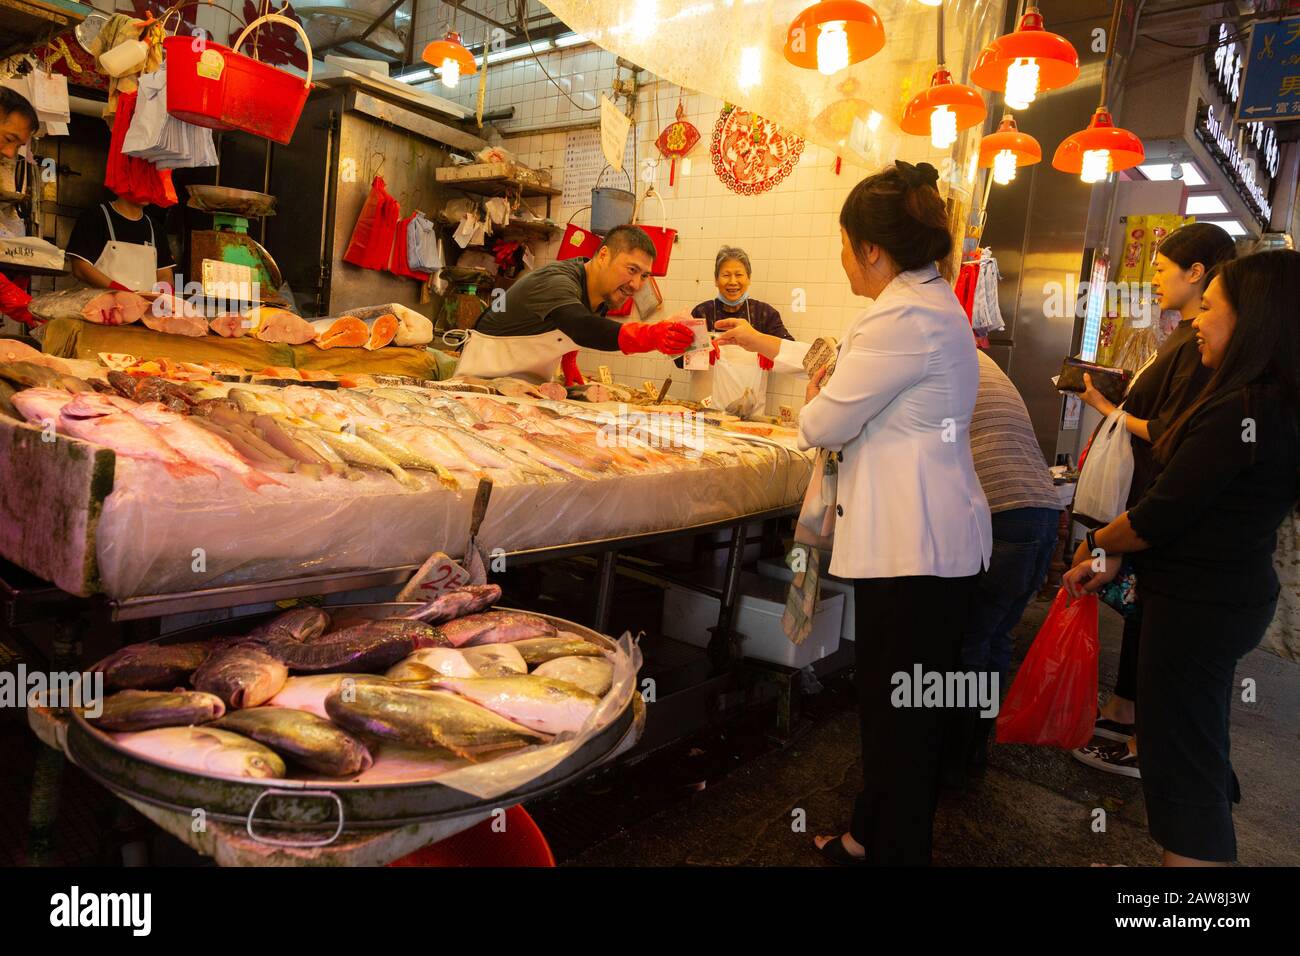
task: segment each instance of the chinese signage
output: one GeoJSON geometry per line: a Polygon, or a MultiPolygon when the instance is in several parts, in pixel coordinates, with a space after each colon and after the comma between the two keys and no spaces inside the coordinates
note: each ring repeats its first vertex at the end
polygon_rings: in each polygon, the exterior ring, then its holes
{"type": "Polygon", "coordinates": [[[1250,42],[1244,58],[1237,114],[1238,120],[1300,120],[1300,16],[1276,22],[1256,22],[1251,29],[1250,42]]]}

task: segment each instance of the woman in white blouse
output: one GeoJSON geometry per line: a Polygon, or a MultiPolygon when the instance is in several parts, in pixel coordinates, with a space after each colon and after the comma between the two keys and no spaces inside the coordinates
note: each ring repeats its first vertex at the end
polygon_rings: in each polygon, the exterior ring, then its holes
{"type": "MultiPolygon", "coordinates": [[[[968,433],[979,380],[976,349],[965,313],[935,264],[949,255],[952,241],[934,167],[900,162],[858,183],[841,210],[842,264],[854,293],[874,301],[846,330],[832,377],[820,373],[810,382],[799,420],[799,445],[837,452],[839,471],[836,524],[830,573],[855,580],[856,680],[862,732],[864,787],[856,802],[849,831],[840,837],[819,837],[817,843],[825,857],[839,864],[928,864],[945,720],[956,699],[921,707],[923,686],[912,686],[919,675],[958,673],[961,642],[978,574],[991,557],[991,515],[973,466],[968,433]]],[[[720,344],[734,343],[772,359],[776,372],[799,373],[809,346],[760,333],[742,321],[720,321],[720,344]]]]}

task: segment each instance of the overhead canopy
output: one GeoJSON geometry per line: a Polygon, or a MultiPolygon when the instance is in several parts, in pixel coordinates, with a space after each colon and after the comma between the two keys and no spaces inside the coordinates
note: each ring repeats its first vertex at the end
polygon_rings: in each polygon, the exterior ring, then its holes
{"type": "MultiPolygon", "coordinates": [[[[815,0],[637,0],[633,3],[615,3],[608,0],[545,0],[549,9],[572,29],[606,49],[667,80],[751,110],[869,170],[899,159],[931,162],[941,169],[941,191],[950,191],[957,204],[968,206],[975,181],[980,127],[963,135],[952,149],[933,149],[928,136],[904,135],[897,124],[909,99],[927,87],[937,64],[937,10],[914,0],[875,0],[870,4],[883,22],[886,44],[878,53],[831,76],[793,65],[782,54],[791,22],[815,0]]],[[[983,46],[998,36],[1005,8],[1004,0],[949,0],[945,6],[946,65],[957,82],[966,82],[970,67],[983,46]]]]}

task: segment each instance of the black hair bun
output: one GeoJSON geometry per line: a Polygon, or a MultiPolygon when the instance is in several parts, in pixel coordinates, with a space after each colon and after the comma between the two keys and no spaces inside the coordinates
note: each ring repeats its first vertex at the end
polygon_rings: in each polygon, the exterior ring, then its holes
{"type": "Polygon", "coordinates": [[[901,160],[896,160],[895,165],[906,183],[913,188],[924,186],[936,187],[939,176],[938,170],[931,164],[924,162],[915,165],[901,160]]]}

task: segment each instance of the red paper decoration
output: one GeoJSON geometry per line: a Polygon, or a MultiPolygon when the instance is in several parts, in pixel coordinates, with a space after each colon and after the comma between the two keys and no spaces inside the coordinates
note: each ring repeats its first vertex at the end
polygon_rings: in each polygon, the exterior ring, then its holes
{"type": "Polygon", "coordinates": [[[805,145],[803,139],[782,129],[774,123],[750,111],[729,105],[723,107],[714,128],[711,149],[714,169],[720,180],[732,191],[744,195],[755,195],[768,191],[782,181],[799,161],[805,145]]]}

